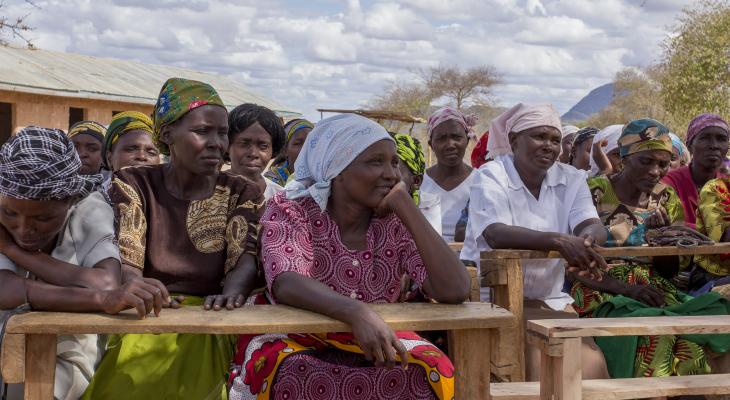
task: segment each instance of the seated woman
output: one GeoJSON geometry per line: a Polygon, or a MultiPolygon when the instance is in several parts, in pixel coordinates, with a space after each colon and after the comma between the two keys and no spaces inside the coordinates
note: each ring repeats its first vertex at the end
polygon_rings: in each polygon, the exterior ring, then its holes
{"type": "Polygon", "coordinates": [[[620,172],[621,167],[621,159],[619,155],[618,144],[618,139],[622,132],[624,125],[611,125],[598,132],[594,138],[590,155],[590,176],[602,176],[620,172]]]}
{"type": "Polygon", "coordinates": [[[564,125],[561,129],[562,138],[561,141],[561,152],[558,161],[566,164],[570,164],[570,156],[575,135],[575,134],[581,129],[573,125],[564,125]]]}
{"type": "Polygon", "coordinates": [[[725,121],[720,116],[710,113],[698,115],[689,123],[686,139],[687,146],[692,154],[692,158],[689,164],[669,173],[663,178],[662,182],[672,187],[678,195],[684,209],[686,225],[695,229],[699,192],[706,183],[712,179],[723,177],[720,171],[730,144],[730,129],[725,121]]]}
{"type": "MultiPolygon", "coordinates": [[[[228,147],[228,124],[227,111],[215,90],[206,83],[171,77],[163,86],[153,113],[155,130],[169,152],[170,163],[123,169],[116,172],[110,194],[115,210],[124,282],[143,279],[162,282],[166,306],[195,305],[217,310],[241,307],[257,281],[256,250],[259,208],[264,202],[257,185],[246,179],[218,170],[228,147]]],[[[235,346],[236,336],[179,334],[139,335],[112,336],[105,356],[84,396],[85,399],[158,399],[170,398],[203,399],[226,398],[225,379],[235,346]]]]}
{"type": "Polygon", "coordinates": [[[668,174],[675,170],[676,170],[689,164],[691,157],[687,148],[680,138],[675,134],[670,132],[669,135],[672,141],[672,155],[670,163],[669,173],[668,174]]]}
{"type": "MultiPolygon", "coordinates": [[[[560,118],[552,105],[534,105],[518,104],[492,121],[490,128],[489,152],[497,157],[479,169],[484,176],[482,185],[472,187],[469,209],[470,218],[461,258],[479,264],[479,255],[482,250],[509,248],[559,251],[571,268],[582,270],[582,274],[598,274],[597,268],[605,263],[592,247],[594,243],[601,244],[605,239],[605,231],[598,218],[585,182],[585,173],[565,164],[556,162],[561,145],[560,118]],[[478,241],[481,237],[485,240],[481,246],[478,241]]],[[[525,319],[562,318],[578,318],[570,306],[574,300],[562,291],[565,273],[563,261],[557,260],[524,261],[525,319]]],[[[606,377],[605,364],[599,350],[589,340],[583,344],[583,377],[588,378],[606,377]]],[[[527,345],[526,350],[527,378],[532,381],[539,380],[540,357],[537,348],[527,345]]]]}
{"type": "Polygon", "coordinates": [[[102,161],[101,152],[102,145],[106,132],[106,128],[97,122],[91,121],[81,121],[71,126],[67,135],[73,143],[81,161],[81,166],[79,173],[83,175],[101,174],[102,161]]]}
{"type": "Polygon", "coordinates": [[[429,117],[428,124],[429,145],[437,158],[437,164],[426,170],[421,188],[421,193],[430,195],[439,199],[441,215],[442,237],[446,242],[462,242],[464,238],[464,232],[466,224],[466,218],[462,218],[467,207],[470,187],[479,183],[480,175],[477,171],[463,161],[469,140],[474,137],[471,128],[475,123],[475,118],[471,116],[467,117],[459,111],[447,106],[436,111],[429,117]]]}
{"type": "Polygon", "coordinates": [[[283,128],[286,135],[286,143],[268,171],[264,173],[265,177],[283,188],[289,180],[294,174],[294,168],[296,160],[309,132],[313,129],[314,125],[306,119],[293,119],[285,124],[283,128]]]}
{"type": "MultiPolygon", "coordinates": [[[[600,217],[608,236],[607,247],[638,246],[645,244],[645,235],[648,229],[684,223],[684,214],[679,199],[673,189],[659,182],[669,168],[672,151],[672,144],[666,127],[653,119],[639,119],[626,125],[618,142],[623,168],[619,173],[606,177],[590,178],[588,183],[600,217]]],[[[615,265],[599,281],[578,276],[571,292],[576,302],[575,307],[582,317],[617,317],[632,316],[710,314],[726,314],[729,307],[716,296],[693,298],[680,292],[670,281],[676,274],[679,260],[675,257],[656,257],[652,260],[633,260],[615,265]]],[[[717,351],[730,344],[727,338],[714,342],[710,340],[697,342],[672,336],[643,337],[628,343],[631,339],[596,338],[596,342],[602,347],[612,377],[668,376],[704,373],[710,370],[701,344],[707,343],[717,351]]]]}
{"type": "Polygon", "coordinates": [[[135,166],[156,165],[160,163],[160,149],[162,145],[155,134],[152,120],[145,114],[135,111],[126,111],[117,114],[113,117],[105,136],[101,155],[104,167],[110,171],[115,172],[129,166],[135,166]]]}
{"type": "MultiPolygon", "coordinates": [[[[717,242],[730,242],[730,206],[730,178],[725,177],[712,180],[706,183],[700,192],[697,210],[697,230],[717,242]]],[[[717,287],[730,284],[730,259],[726,253],[722,255],[699,255],[695,256],[696,267],[691,271],[689,282],[689,294],[695,296],[706,293],[717,287]]]]}
{"type": "MultiPolygon", "coordinates": [[[[80,312],[102,312],[113,314],[128,308],[136,308],[140,319],[151,311],[160,312],[159,287],[144,281],[133,282],[120,288],[120,273],[119,252],[114,239],[113,212],[97,189],[101,181],[101,175],[78,175],[81,163],[72,143],[62,131],[28,126],[10,138],[0,151],[0,311],[0,322],[0,336],[5,321],[11,314],[30,310],[80,312]]],[[[54,393],[54,399],[76,399],[83,393],[103,353],[105,341],[96,335],[61,335],[58,339],[54,393]]]]}
{"type": "Polygon", "coordinates": [[[276,399],[371,398],[425,399],[453,399],[453,365],[442,352],[413,332],[393,332],[365,303],[395,303],[400,295],[400,277],[407,273],[430,298],[440,302],[460,303],[468,297],[469,277],[464,267],[419,211],[398,174],[399,161],[393,139],[380,125],[361,116],[348,114],[334,116],[320,122],[310,134],[297,160],[295,180],[269,202],[261,219],[261,257],[268,290],[266,298],[272,303],[285,304],[320,313],[350,324],[354,333],[244,335],[240,343],[230,399],[249,399],[257,396],[276,399]]]}
{"type": "Polygon", "coordinates": [[[594,138],[598,132],[598,129],[590,127],[580,129],[576,132],[573,141],[570,152],[569,160],[569,164],[577,169],[586,171],[590,169],[590,154],[594,138]]]}

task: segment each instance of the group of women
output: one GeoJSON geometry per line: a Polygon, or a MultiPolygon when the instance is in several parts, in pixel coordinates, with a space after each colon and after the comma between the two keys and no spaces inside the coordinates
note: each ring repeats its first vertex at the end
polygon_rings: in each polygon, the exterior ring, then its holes
{"type": "MultiPolygon", "coordinates": [[[[604,260],[595,247],[644,245],[647,231],[671,225],[695,226],[716,241],[729,241],[730,181],[720,173],[728,149],[729,127],[718,115],[702,114],[690,124],[684,149],[660,122],[644,119],[604,129],[563,127],[553,106],[517,104],[491,122],[490,131],[477,142],[472,165],[463,162],[476,120],[451,107],[440,108],[428,120],[428,142],[437,162],[427,170],[420,142],[410,136],[389,133],[377,123],[356,115],[337,115],[314,124],[299,118],[284,124],[272,110],[245,103],[228,112],[213,86],[200,82],[171,77],[163,86],[151,117],[137,112],[118,113],[107,128],[90,120],[72,126],[69,132],[29,126],[12,137],[0,150],[0,303],[4,317],[30,310],[115,313],[132,308],[141,319],[183,306],[198,306],[210,312],[281,303],[330,316],[351,325],[352,333],[233,335],[72,335],[59,337],[54,398],[61,399],[185,398],[190,399],[405,399],[453,399],[455,370],[446,353],[415,332],[394,332],[365,304],[410,301],[464,302],[471,287],[464,263],[478,263],[480,249],[515,248],[559,251],[566,259],[525,263],[526,319],[649,315],[728,314],[730,303],[711,289],[728,282],[730,262],[723,256],[696,259],[604,260]],[[447,245],[464,240],[461,261],[447,245]],[[679,288],[676,277],[682,271],[691,278],[679,288]]],[[[586,340],[582,349],[585,377],[677,375],[726,369],[730,339],[723,336],[634,338],[630,341],[586,340]]],[[[539,377],[537,350],[528,347],[528,378],[539,377]]]]}

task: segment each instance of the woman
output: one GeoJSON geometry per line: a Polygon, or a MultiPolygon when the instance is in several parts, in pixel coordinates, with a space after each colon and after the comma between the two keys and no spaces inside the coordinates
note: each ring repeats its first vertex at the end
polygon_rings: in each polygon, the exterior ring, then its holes
{"type": "Polygon", "coordinates": [[[720,172],[729,147],[730,129],[725,121],[718,115],[706,113],[697,116],[689,123],[686,140],[687,146],[692,154],[692,158],[689,164],[668,173],[662,182],[672,187],[680,198],[684,211],[686,225],[695,229],[699,192],[706,183],[712,179],[719,178],[723,176],[720,172]]]}
{"type": "Polygon", "coordinates": [[[396,148],[391,137],[380,125],[361,116],[346,114],[322,120],[309,135],[296,164],[296,179],[268,203],[262,219],[261,254],[269,301],[307,309],[351,324],[353,333],[344,333],[244,336],[239,344],[239,361],[230,395],[230,399],[252,399],[256,398],[293,399],[354,398],[453,399],[453,365],[441,351],[412,332],[394,333],[365,303],[392,303],[398,300],[401,276],[406,273],[431,298],[440,302],[460,303],[468,297],[469,277],[454,253],[422,216],[399,177],[396,148]]]}
{"type": "Polygon", "coordinates": [[[267,178],[273,182],[283,187],[293,175],[295,162],[309,132],[313,129],[314,125],[310,122],[304,119],[293,119],[284,125],[284,129],[286,136],[286,142],[283,150],[270,168],[264,175],[267,178]]]}
{"type": "MultiPolygon", "coordinates": [[[[703,186],[700,192],[697,210],[697,229],[716,242],[730,242],[730,233],[728,229],[730,218],[730,179],[725,177],[709,181],[703,186]]],[[[706,293],[717,287],[730,284],[730,259],[727,254],[719,255],[695,256],[696,267],[691,271],[689,282],[689,293],[695,296],[706,293]]]]}
{"type": "MultiPolygon", "coordinates": [[[[0,324],[0,328],[11,314],[30,310],[78,312],[102,312],[113,314],[128,308],[136,308],[140,319],[153,310],[159,314],[161,300],[158,287],[147,281],[133,282],[120,288],[119,251],[114,242],[113,212],[97,189],[101,180],[100,175],[78,175],[81,163],[72,143],[62,131],[28,126],[10,138],[0,151],[0,311],[0,324]]],[[[84,391],[104,350],[104,341],[96,335],[61,335],[58,339],[54,393],[55,399],[77,399],[84,391]]]]}
{"type": "Polygon", "coordinates": [[[255,104],[247,103],[234,108],[229,115],[229,137],[230,145],[228,150],[231,161],[231,173],[243,176],[256,183],[266,199],[270,199],[277,192],[283,190],[282,186],[264,177],[263,172],[273,157],[280,153],[286,139],[279,117],[269,109],[255,104]]]}
{"type": "Polygon", "coordinates": [[[422,195],[419,190],[425,171],[425,162],[420,143],[417,139],[405,134],[396,134],[392,136],[395,138],[397,154],[400,160],[399,167],[401,178],[416,204],[434,229],[441,235],[441,218],[439,198],[426,193],[422,195]]]}
{"type": "Polygon", "coordinates": [[[444,107],[433,113],[428,120],[428,128],[429,144],[437,159],[437,163],[426,171],[420,191],[439,198],[440,203],[442,234],[443,239],[448,242],[462,242],[465,225],[457,226],[467,206],[470,186],[479,184],[480,174],[467,164],[463,160],[469,140],[474,136],[470,128],[476,123],[474,116],[467,117],[459,111],[450,107],[444,107]],[[460,235],[456,234],[459,227],[460,235]]]}
{"type": "Polygon", "coordinates": [[[687,148],[680,138],[675,134],[670,132],[669,135],[672,141],[672,155],[670,163],[669,173],[684,166],[688,164],[690,160],[689,152],[687,148]]]}
{"type": "MultiPolygon", "coordinates": [[[[492,121],[490,129],[489,153],[497,156],[495,160],[484,165],[479,171],[484,175],[482,185],[472,187],[470,200],[467,236],[460,258],[478,263],[481,250],[508,248],[560,251],[572,270],[580,270],[582,274],[598,274],[597,268],[606,264],[593,248],[593,243],[600,244],[605,240],[605,231],[600,223],[585,183],[585,174],[568,165],[556,162],[561,148],[560,118],[551,104],[535,105],[518,104],[492,121]]],[[[566,269],[561,260],[524,261],[525,319],[577,317],[571,307],[572,298],[562,291],[566,269]]],[[[583,378],[606,377],[605,364],[599,350],[589,340],[583,344],[583,378]]],[[[538,348],[528,345],[526,350],[527,377],[531,382],[539,379],[540,356],[538,348]]]]}
{"type": "Polygon", "coordinates": [[[106,169],[113,172],[118,171],[125,167],[134,166],[156,165],[160,163],[159,138],[155,135],[152,120],[145,114],[135,111],[126,111],[116,114],[113,118],[107,130],[102,149],[101,156],[106,169]]]}
{"type": "MultiPolygon", "coordinates": [[[[215,90],[207,83],[171,77],[163,86],[153,113],[154,127],[170,156],[170,163],[123,169],[116,172],[110,194],[115,210],[124,282],[146,279],[161,282],[165,291],[165,306],[198,305],[207,310],[235,309],[242,306],[256,282],[256,252],[258,211],[263,199],[257,185],[247,179],[218,171],[228,147],[229,128],[227,111],[215,90]]],[[[222,399],[226,396],[225,379],[235,346],[236,336],[218,335],[162,334],[158,335],[124,335],[112,337],[105,356],[92,382],[84,395],[85,399],[144,399],[151,398],[222,399]]]]}
{"type": "MultiPolygon", "coordinates": [[[[600,217],[608,234],[607,247],[644,246],[646,230],[654,228],[684,223],[684,214],[679,199],[673,189],[659,182],[669,168],[672,152],[672,144],[668,129],[653,119],[639,119],[626,125],[618,142],[623,168],[618,174],[589,179],[589,186],[600,217]]],[[[727,314],[730,304],[721,301],[718,295],[694,299],[680,292],[670,281],[677,272],[678,258],[646,260],[633,260],[615,265],[598,281],[585,277],[574,277],[577,281],[572,290],[576,308],[583,317],[618,317],[664,315],[727,314]]],[[[716,351],[726,351],[730,345],[728,337],[695,341],[672,336],[615,339],[597,338],[596,342],[603,349],[612,378],[697,374],[710,372],[702,345],[708,344],[716,351]]]]}
{"type": "Polygon", "coordinates": [[[590,169],[590,154],[594,138],[598,132],[598,129],[590,127],[585,127],[576,132],[574,137],[570,152],[569,163],[571,165],[577,169],[586,171],[590,169]]]}
{"type": "Polygon", "coordinates": [[[81,121],[71,126],[69,130],[68,136],[72,141],[81,161],[81,166],[79,173],[83,175],[90,175],[101,173],[102,161],[101,151],[106,133],[106,128],[98,123],[93,121],[81,121]]]}
{"type": "Polygon", "coordinates": [[[606,176],[620,171],[621,167],[621,159],[619,155],[618,144],[618,139],[622,132],[624,125],[611,125],[598,132],[594,138],[590,156],[590,176],[606,176]]]}
{"type": "Polygon", "coordinates": [[[562,135],[561,144],[561,152],[558,161],[563,162],[561,163],[569,164],[570,160],[570,156],[573,142],[575,134],[581,129],[573,125],[564,125],[561,130],[562,135]]]}

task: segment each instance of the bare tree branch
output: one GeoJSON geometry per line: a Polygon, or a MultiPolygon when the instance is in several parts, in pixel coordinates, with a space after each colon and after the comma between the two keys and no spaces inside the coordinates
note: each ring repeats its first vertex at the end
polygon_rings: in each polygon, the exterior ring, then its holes
{"type": "MultiPolygon", "coordinates": [[[[4,8],[6,8],[6,1],[0,1],[0,45],[5,46],[9,45],[9,39],[20,39],[25,43],[28,48],[34,48],[32,41],[26,36],[34,29],[29,25],[27,24],[27,20],[30,15],[30,13],[20,17],[10,17],[4,14],[4,8]]],[[[25,0],[26,3],[37,9],[41,9],[36,3],[31,0],[25,0]]]]}

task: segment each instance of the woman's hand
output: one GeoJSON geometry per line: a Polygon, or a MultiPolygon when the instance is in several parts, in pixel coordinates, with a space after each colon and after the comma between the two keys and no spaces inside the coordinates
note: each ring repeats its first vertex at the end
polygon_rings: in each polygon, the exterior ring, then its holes
{"type": "Polygon", "coordinates": [[[648,229],[652,229],[659,228],[671,225],[671,221],[665,208],[660,206],[652,212],[650,214],[645,220],[645,224],[648,229]]]}
{"type": "Polygon", "coordinates": [[[351,323],[354,336],[364,353],[365,358],[370,361],[374,362],[376,366],[384,366],[388,368],[392,368],[397,364],[396,353],[401,357],[401,365],[405,370],[408,365],[408,355],[407,351],[395,334],[379,316],[368,307],[361,307],[362,311],[355,315],[351,323]]]}
{"type": "Polygon", "coordinates": [[[391,212],[398,214],[398,206],[402,204],[406,200],[415,206],[415,205],[403,181],[400,181],[392,187],[390,191],[380,202],[375,211],[377,216],[383,216],[388,214],[391,212]]]}
{"type": "Polygon", "coordinates": [[[653,307],[660,307],[665,305],[665,298],[663,293],[658,289],[648,285],[635,284],[637,285],[627,285],[624,295],[653,307]]]}
{"type": "Polygon", "coordinates": [[[595,240],[590,234],[583,237],[568,235],[561,235],[557,242],[557,246],[558,250],[567,263],[567,271],[583,277],[598,281],[602,281],[602,271],[608,270],[608,266],[602,256],[595,251],[594,246],[595,240]]]}
{"type": "Polygon", "coordinates": [[[103,311],[108,314],[116,314],[126,309],[135,308],[140,319],[145,318],[150,312],[154,311],[155,316],[158,316],[168,296],[166,288],[157,280],[136,279],[127,282],[117,289],[104,291],[101,292],[101,307],[103,311]]]}
{"type": "Polygon", "coordinates": [[[228,310],[232,310],[235,308],[240,308],[244,304],[245,300],[243,294],[221,294],[219,295],[211,295],[206,297],[204,305],[204,310],[210,310],[219,311],[224,308],[228,310]]]}

